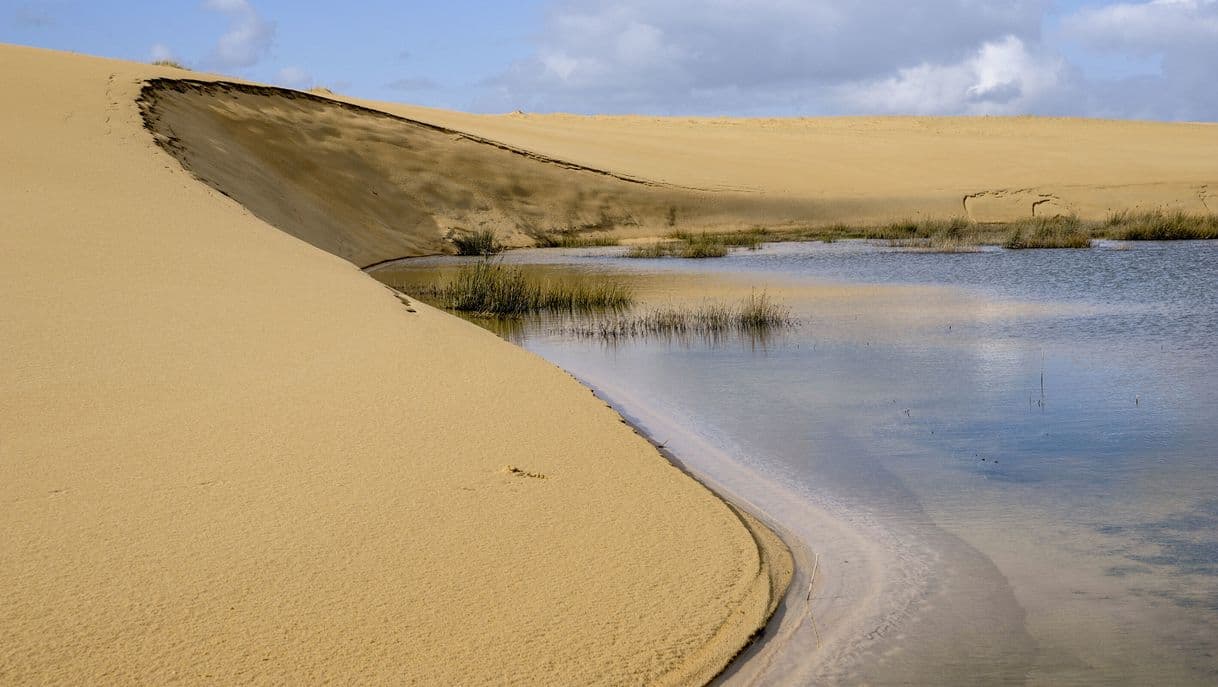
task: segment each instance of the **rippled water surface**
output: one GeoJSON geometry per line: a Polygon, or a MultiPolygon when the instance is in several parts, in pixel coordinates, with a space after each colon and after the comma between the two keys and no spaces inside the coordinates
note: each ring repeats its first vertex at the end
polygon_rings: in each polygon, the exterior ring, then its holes
{"type": "MultiPolygon", "coordinates": [[[[878,684],[1218,684],[1218,244],[1201,242],[1104,245],[1083,251],[994,251],[958,254],[909,253],[856,241],[831,244],[778,244],[713,261],[625,260],[613,249],[519,252],[507,257],[545,275],[594,270],[633,282],[645,303],[730,301],[759,287],[788,305],[802,324],[765,341],[628,339],[611,342],[567,336],[553,320],[525,322],[508,335],[595,386],[698,471],[697,445],[714,445],[876,543],[876,551],[854,553],[818,538],[817,522],[789,513],[772,513],[815,550],[824,549],[823,574],[849,579],[869,561],[875,571],[868,593],[855,588],[836,608],[866,608],[828,649],[805,648],[811,677],[878,684]]],[[[391,283],[430,279],[451,265],[432,259],[377,275],[391,283]]],[[[765,490],[754,489],[747,499],[767,511],[765,490]]]]}

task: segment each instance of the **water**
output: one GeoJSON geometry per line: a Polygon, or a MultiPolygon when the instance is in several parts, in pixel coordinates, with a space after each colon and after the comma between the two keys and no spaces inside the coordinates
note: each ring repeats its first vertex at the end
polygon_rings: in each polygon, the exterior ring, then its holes
{"type": "MultiPolygon", "coordinates": [[[[677,341],[634,339],[610,343],[566,336],[548,319],[526,323],[510,337],[576,374],[609,398],[699,474],[740,496],[821,555],[811,607],[817,628],[793,633],[762,681],[781,683],[818,679],[855,684],[1218,684],[1218,321],[1218,246],[1211,242],[1108,244],[1086,251],[992,251],[962,254],[909,253],[859,241],[831,244],[780,244],[706,261],[642,261],[617,258],[615,249],[515,252],[508,259],[547,273],[595,270],[635,282],[645,302],[730,300],[761,286],[791,307],[802,326],[767,340],[677,341]]],[[[445,261],[414,262],[385,279],[432,278],[445,261]]]]}

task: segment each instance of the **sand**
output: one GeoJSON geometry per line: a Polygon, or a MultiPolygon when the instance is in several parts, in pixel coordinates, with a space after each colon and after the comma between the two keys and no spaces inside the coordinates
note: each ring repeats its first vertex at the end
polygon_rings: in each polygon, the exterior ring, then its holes
{"type": "Polygon", "coordinates": [[[673,231],[872,223],[922,217],[965,217],[981,222],[1070,214],[1095,221],[1117,210],[1163,208],[1199,213],[1218,211],[1218,125],[1028,118],[870,118],[747,120],[509,115],[481,116],[343,99],[233,83],[157,81],[144,90],[141,104],[157,140],[200,179],[236,200],[269,223],[359,265],[450,250],[453,235],[488,229],[509,245],[526,246],[559,232],[575,231],[629,238],[663,236],[673,231]]]}
{"type": "Polygon", "coordinates": [[[662,183],[734,194],[764,206],[763,223],[774,225],[877,222],[916,217],[967,217],[978,222],[999,222],[1034,216],[1076,214],[1085,219],[1103,219],[1109,212],[1137,208],[1167,208],[1199,213],[1218,211],[1218,125],[1035,117],[856,117],[759,119],[546,115],[523,114],[484,116],[394,104],[353,100],[421,121],[456,129],[572,162],[662,183]]]}
{"type": "Polygon", "coordinates": [[[386,260],[443,251],[453,234],[488,227],[518,246],[563,229],[651,237],[680,228],[721,228],[967,214],[978,221],[1068,211],[1090,217],[1131,206],[1213,210],[1218,179],[1218,126],[1037,119],[900,119],[734,120],[468,115],[274,89],[176,70],[17,47],[0,47],[0,207],[0,389],[0,514],[0,683],[321,682],[465,684],[703,683],[720,671],[766,621],[791,574],[789,554],[771,535],[665,460],[601,401],[562,371],[472,325],[392,293],[357,269],[386,260]]]}
{"type": "Polygon", "coordinates": [[[790,571],[784,549],[750,529],[733,509],[668,462],[588,390],[552,365],[452,316],[413,302],[410,307],[348,262],[282,232],[188,174],[145,130],[137,101],[144,80],[171,70],[25,48],[1,47],[0,80],[6,103],[0,117],[0,314],[0,425],[0,684],[91,684],[170,683],[697,684],[716,674],[765,622],[790,571]]]}

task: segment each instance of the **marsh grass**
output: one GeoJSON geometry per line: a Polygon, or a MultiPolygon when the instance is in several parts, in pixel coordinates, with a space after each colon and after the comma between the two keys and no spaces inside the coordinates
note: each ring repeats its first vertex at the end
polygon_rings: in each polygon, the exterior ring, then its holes
{"type": "MultiPolygon", "coordinates": [[[[855,225],[840,223],[816,227],[755,228],[748,233],[765,242],[813,241],[832,242],[844,239],[886,240],[893,246],[915,250],[941,252],[971,251],[985,245],[1015,248],[1086,248],[1091,239],[1102,238],[1131,241],[1156,240],[1193,240],[1218,239],[1218,214],[1197,214],[1175,211],[1116,212],[1102,222],[1083,221],[1074,216],[1038,217],[1000,223],[975,223],[964,217],[945,219],[909,219],[877,225],[855,225]]],[[[724,242],[723,234],[713,234],[724,242]]]]}
{"type": "Polygon", "coordinates": [[[633,246],[623,256],[630,258],[662,258],[671,257],[695,259],[724,257],[730,253],[730,246],[723,242],[718,234],[689,234],[678,232],[673,235],[672,240],[633,246]]]}
{"type": "Polygon", "coordinates": [[[484,260],[473,264],[462,266],[450,280],[418,289],[402,288],[416,292],[423,298],[442,308],[485,316],[513,317],[540,312],[581,312],[602,309],[621,309],[633,304],[633,294],[630,288],[621,282],[591,275],[561,280],[537,280],[529,278],[522,268],[504,265],[496,261],[484,260]]]}
{"type": "Polygon", "coordinates": [[[892,246],[930,252],[974,252],[985,242],[982,228],[962,217],[957,217],[946,220],[905,220],[874,228],[868,231],[867,238],[878,239],[886,238],[892,246]]]}
{"type": "Polygon", "coordinates": [[[732,232],[704,232],[696,233],[684,231],[675,231],[669,234],[669,238],[691,244],[720,244],[727,247],[742,247],[751,250],[757,250],[765,240],[768,232],[764,228],[755,227],[746,231],[732,232]]]}
{"type": "MultiPolygon", "coordinates": [[[[984,246],[1000,246],[1011,249],[1051,248],[1086,248],[1097,238],[1129,241],[1218,239],[1218,214],[1194,214],[1177,211],[1117,212],[1102,222],[1085,222],[1074,216],[1034,217],[1002,223],[978,223],[961,216],[945,219],[909,219],[873,225],[839,223],[814,227],[755,227],[741,232],[708,232],[674,231],[662,242],[632,246],[624,255],[631,258],[705,258],[726,256],[735,248],[757,249],[766,242],[819,241],[829,243],[844,239],[886,240],[890,246],[916,251],[939,252],[973,252],[984,246]]],[[[599,245],[616,245],[616,240],[604,235],[588,236],[570,232],[559,232],[537,245],[573,247],[599,245]]]]}
{"type": "Polygon", "coordinates": [[[1154,240],[1158,241],[1181,240],[1199,240],[1218,239],[1218,214],[1196,215],[1177,211],[1171,212],[1155,211],[1131,212],[1127,211],[1111,214],[1103,225],[1110,238],[1131,241],[1154,240]]]}
{"type": "Polygon", "coordinates": [[[1011,233],[1002,245],[1009,249],[1075,249],[1090,248],[1092,239],[1091,232],[1076,216],[1048,218],[1032,218],[1011,225],[1011,233]]]}
{"type": "Polygon", "coordinates": [[[717,239],[717,238],[705,235],[700,235],[678,242],[680,249],[677,255],[682,258],[699,259],[724,257],[730,253],[730,247],[717,239]]]}
{"type": "Polygon", "coordinates": [[[575,248],[617,246],[621,242],[616,237],[601,233],[584,233],[574,230],[563,230],[543,233],[533,237],[537,247],[550,248],[554,247],[565,248],[575,248]]]}
{"type": "Polygon", "coordinates": [[[467,256],[491,256],[502,252],[506,248],[498,239],[493,230],[480,230],[471,232],[460,233],[453,236],[452,240],[458,255],[467,256]]]}
{"type": "Polygon", "coordinates": [[[569,326],[563,331],[572,335],[591,338],[616,339],[651,336],[681,337],[692,336],[718,337],[731,334],[764,335],[779,329],[795,326],[797,322],[786,307],[775,302],[764,292],[755,292],[735,305],[713,303],[695,307],[663,307],[636,314],[619,314],[569,326]]]}

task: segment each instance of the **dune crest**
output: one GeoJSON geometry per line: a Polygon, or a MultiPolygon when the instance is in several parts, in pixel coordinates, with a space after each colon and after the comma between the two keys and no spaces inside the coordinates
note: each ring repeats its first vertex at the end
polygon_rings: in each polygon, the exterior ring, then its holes
{"type": "Polygon", "coordinates": [[[361,265],[444,251],[456,233],[490,229],[509,245],[528,245],[554,232],[598,232],[624,237],[659,236],[678,230],[719,230],[958,217],[984,223],[1069,214],[1095,220],[1124,209],[1166,208],[1207,214],[1217,185],[1218,126],[1037,118],[847,118],[748,120],[548,115],[471,115],[230,82],[155,79],[144,88],[140,100],[146,123],[160,144],[201,180],[235,199],[270,224],[361,265]]]}

